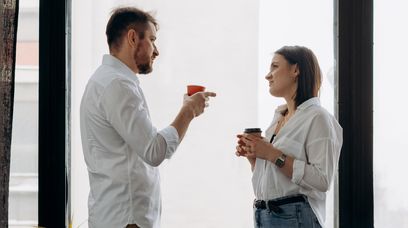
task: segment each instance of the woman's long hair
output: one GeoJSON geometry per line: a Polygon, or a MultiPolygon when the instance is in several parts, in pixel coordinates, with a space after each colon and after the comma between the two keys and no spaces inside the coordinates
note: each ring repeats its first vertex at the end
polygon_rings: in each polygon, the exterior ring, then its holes
{"type": "Polygon", "coordinates": [[[301,46],[285,46],[274,52],[281,55],[292,65],[297,64],[300,73],[298,77],[298,85],[294,99],[297,107],[305,101],[313,97],[317,97],[320,89],[322,79],[321,76],[321,71],[316,57],[313,52],[309,49],[305,47],[301,46]]]}

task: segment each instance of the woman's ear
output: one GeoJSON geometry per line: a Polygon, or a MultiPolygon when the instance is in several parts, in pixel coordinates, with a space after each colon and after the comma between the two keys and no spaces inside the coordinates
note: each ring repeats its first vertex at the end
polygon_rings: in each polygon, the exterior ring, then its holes
{"type": "Polygon", "coordinates": [[[297,79],[300,74],[300,70],[298,64],[294,64],[296,65],[292,65],[292,74],[295,80],[297,80],[297,79]]]}

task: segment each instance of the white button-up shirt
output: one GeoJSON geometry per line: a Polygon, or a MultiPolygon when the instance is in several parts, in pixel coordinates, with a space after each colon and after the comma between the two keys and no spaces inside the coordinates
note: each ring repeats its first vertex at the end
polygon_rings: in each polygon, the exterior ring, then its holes
{"type": "MultiPolygon", "coordinates": [[[[303,194],[307,196],[312,209],[316,215],[321,225],[324,227],[326,202],[326,194],[331,184],[337,169],[342,143],[342,129],[334,117],[320,106],[319,98],[311,98],[298,106],[296,112],[278,133],[273,141],[274,146],[285,154],[294,158],[293,171],[292,179],[290,179],[282,173],[276,165],[269,161],[257,159],[252,179],[254,192],[257,199],[268,200],[295,194],[303,194]]],[[[279,119],[282,118],[282,112],[287,109],[286,105],[277,108],[272,123],[265,133],[266,139],[270,140],[273,135],[279,119]]]]}
{"type": "Polygon", "coordinates": [[[80,111],[80,122],[83,152],[88,169],[90,184],[90,190],[88,203],[89,209],[89,228],[121,228],[129,224],[136,224],[142,228],[160,228],[161,199],[159,172],[157,166],[166,158],[170,158],[179,144],[179,137],[175,127],[169,126],[159,131],[152,125],[147,104],[137,77],[127,66],[118,59],[110,55],[104,55],[102,64],[91,77],[88,83],[82,99],[80,111]]]}

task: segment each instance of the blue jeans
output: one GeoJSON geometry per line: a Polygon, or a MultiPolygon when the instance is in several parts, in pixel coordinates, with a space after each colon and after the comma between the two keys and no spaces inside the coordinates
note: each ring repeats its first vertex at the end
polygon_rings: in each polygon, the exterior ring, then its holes
{"type": "Polygon", "coordinates": [[[321,228],[321,227],[315,215],[308,202],[301,202],[291,203],[279,206],[280,210],[277,212],[273,210],[268,209],[258,209],[254,208],[254,227],[257,228],[317,228],[321,228]]]}

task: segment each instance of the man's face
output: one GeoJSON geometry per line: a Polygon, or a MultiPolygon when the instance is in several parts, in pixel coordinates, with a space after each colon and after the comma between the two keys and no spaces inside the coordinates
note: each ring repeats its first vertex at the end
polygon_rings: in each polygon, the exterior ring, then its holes
{"type": "Polygon", "coordinates": [[[151,72],[152,72],[153,68],[152,67],[154,59],[159,55],[157,48],[154,43],[156,39],[156,29],[150,21],[149,24],[148,28],[145,32],[144,40],[140,40],[140,41],[134,53],[134,60],[138,69],[138,73],[141,74],[147,74],[151,72]]]}

